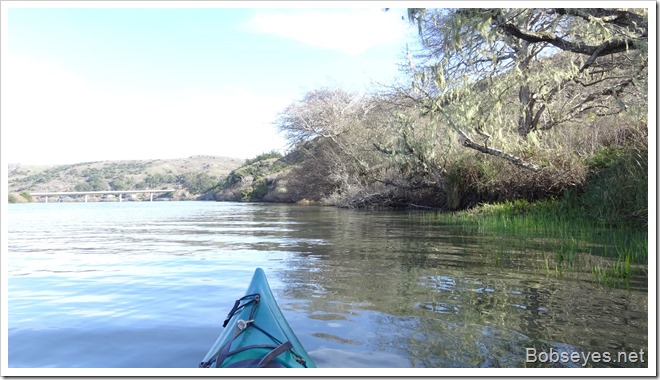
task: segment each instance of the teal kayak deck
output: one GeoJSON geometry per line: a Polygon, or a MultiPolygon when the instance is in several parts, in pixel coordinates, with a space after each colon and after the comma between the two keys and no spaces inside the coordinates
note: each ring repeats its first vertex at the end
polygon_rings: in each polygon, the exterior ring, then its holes
{"type": "Polygon", "coordinates": [[[199,366],[204,367],[254,367],[315,368],[314,363],[294,333],[276,302],[266,278],[265,273],[261,268],[257,268],[244,297],[236,301],[225,322],[225,328],[199,366]]]}

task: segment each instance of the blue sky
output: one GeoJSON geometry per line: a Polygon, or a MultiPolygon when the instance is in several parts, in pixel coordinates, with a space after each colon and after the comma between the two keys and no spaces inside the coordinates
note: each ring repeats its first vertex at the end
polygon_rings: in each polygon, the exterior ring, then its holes
{"type": "Polygon", "coordinates": [[[2,2],[2,155],[4,163],[57,164],[104,160],[174,158],[202,154],[248,158],[287,145],[271,123],[277,114],[307,91],[326,86],[361,92],[374,88],[373,82],[391,83],[399,73],[396,65],[402,63],[406,43],[416,43],[416,29],[401,18],[408,3],[351,2],[335,3],[267,3],[271,8],[260,7],[265,3],[235,2],[76,2],[72,3],[2,2]],[[387,12],[381,10],[385,6],[395,8],[387,12]]]}

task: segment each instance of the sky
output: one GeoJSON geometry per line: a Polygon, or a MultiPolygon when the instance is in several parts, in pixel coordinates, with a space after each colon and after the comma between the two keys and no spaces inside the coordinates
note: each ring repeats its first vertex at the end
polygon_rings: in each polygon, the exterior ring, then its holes
{"type": "Polygon", "coordinates": [[[406,22],[404,3],[358,2],[326,2],[272,3],[232,2],[19,2],[2,3],[2,71],[1,124],[2,162],[32,165],[50,165],[109,160],[181,158],[197,155],[209,155],[248,158],[273,150],[285,151],[287,144],[273,123],[278,113],[310,91],[322,87],[336,87],[360,93],[372,90],[401,76],[398,65],[403,62],[406,45],[416,42],[416,27],[406,22]]]}

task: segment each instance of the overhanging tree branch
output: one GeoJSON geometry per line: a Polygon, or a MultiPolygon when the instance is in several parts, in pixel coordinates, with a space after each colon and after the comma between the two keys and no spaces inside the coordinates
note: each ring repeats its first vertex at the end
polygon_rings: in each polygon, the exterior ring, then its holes
{"type": "Polygon", "coordinates": [[[526,161],[523,159],[510,153],[505,152],[501,150],[476,143],[470,138],[468,134],[455,124],[451,118],[440,108],[440,112],[452,129],[456,131],[459,134],[462,144],[467,147],[478,151],[487,154],[502,158],[510,162],[515,165],[535,172],[541,170],[541,167],[533,163],[526,161]]]}
{"type": "Polygon", "coordinates": [[[587,9],[571,8],[555,8],[550,11],[562,15],[568,15],[578,17],[590,22],[595,20],[599,20],[605,23],[611,24],[626,28],[629,28],[633,26],[637,27],[646,28],[648,23],[639,15],[626,10],[616,9],[592,8],[587,9]]]}
{"type": "Polygon", "coordinates": [[[478,144],[473,141],[465,136],[463,140],[463,145],[472,149],[474,149],[480,152],[502,158],[512,163],[517,166],[536,172],[540,170],[541,167],[533,163],[526,161],[519,157],[501,150],[490,147],[483,145],[478,144]]]}
{"type": "MultiPolygon", "coordinates": [[[[637,39],[615,40],[609,40],[597,45],[590,45],[583,43],[572,42],[558,36],[553,33],[547,32],[540,32],[524,31],[518,26],[508,22],[500,26],[504,32],[514,37],[533,43],[548,43],[562,50],[585,55],[591,56],[598,51],[602,55],[613,54],[639,48],[639,43],[637,39]]],[[[641,39],[647,37],[648,31],[639,36],[641,39]]]]}

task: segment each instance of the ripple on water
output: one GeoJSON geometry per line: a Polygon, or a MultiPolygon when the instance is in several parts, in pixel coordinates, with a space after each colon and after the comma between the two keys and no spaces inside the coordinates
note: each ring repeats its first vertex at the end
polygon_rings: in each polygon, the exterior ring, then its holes
{"type": "Polygon", "coordinates": [[[459,228],[418,223],[415,214],[392,212],[361,212],[324,207],[306,207],[205,202],[155,202],[151,204],[90,204],[10,205],[8,252],[8,353],[10,367],[33,367],[36,346],[41,367],[195,367],[220,333],[222,322],[236,299],[242,296],[256,267],[263,267],[286,319],[319,367],[523,367],[525,346],[585,351],[601,349],[637,351],[648,346],[648,295],[645,287],[622,290],[606,288],[579,279],[559,278],[537,271],[537,251],[502,259],[506,265],[496,265],[491,248],[483,245],[483,233],[469,234],[459,228]]]}

